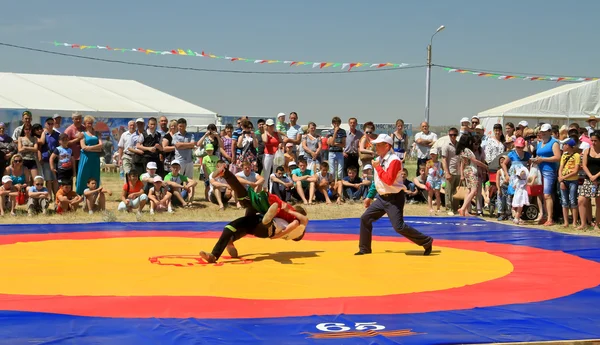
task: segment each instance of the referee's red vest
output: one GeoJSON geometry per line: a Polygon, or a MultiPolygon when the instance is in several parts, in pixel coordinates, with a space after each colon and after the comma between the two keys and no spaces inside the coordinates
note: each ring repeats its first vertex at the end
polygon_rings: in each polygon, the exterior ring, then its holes
{"type": "Polygon", "coordinates": [[[380,162],[380,167],[374,170],[374,182],[378,194],[394,194],[400,192],[404,187],[403,181],[401,176],[402,168],[402,162],[391,149],[383,158],[377,158],[380,162]]]}

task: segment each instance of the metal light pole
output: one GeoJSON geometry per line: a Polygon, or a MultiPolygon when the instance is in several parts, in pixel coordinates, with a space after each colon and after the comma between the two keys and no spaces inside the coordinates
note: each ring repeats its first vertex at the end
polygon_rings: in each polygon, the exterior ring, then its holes
{"type": "Polygon", "coordinates": [[[445,29],[445,25],[441,25],[431,37],[430,43],[427,48],[427,59],[426,82],[426,93],[425,116],[425,120],[429,125],[429,121],[430,115],[429,117],[430,103],[430,81],[431,77],[432,57],[432,45],[433,37],[439,32],[445,29]]]}

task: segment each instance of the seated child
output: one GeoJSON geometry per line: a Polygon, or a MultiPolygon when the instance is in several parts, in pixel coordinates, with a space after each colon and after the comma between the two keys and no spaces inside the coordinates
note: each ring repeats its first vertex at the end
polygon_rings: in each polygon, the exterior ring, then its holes
{"type": "Polygon", "coordinates": [[[88,211],[90,215],[95,211],[105,211],[105,194],[112,195],[112,192],[102,187],[97,187],[97,181],[94,177],[90,177],[87,182],[87,187],[84,191],[83,195],[85,199],[84,211],[88,211]]]}
{"type": "Polygon", "coordinates": [[[75,191],[72,190],[72,180],[69,179],[65,180],[60,180],[59,183],[60,187],[56,195],[56,203],[57,207],[56,212],[61,215],[64,212],[74,212],[78,209],[79,205],[83,200],[82,196],[77,195],[75,191]]]}
{"type": "MultiPolygon", "coordinates": [[[[225,179],[221,176],[216,176],[214,169],[209,176],[210,187],[209,192],[209,200],[214,204],[218,205],[220,211],[224,210],[225,206],[232,197],[233,192],[225,179]]],[[[219,160],[216,166],[217,169],[223,169],[226,164],[225,161],[219,160]]]]}
{"type": "Polygon", "coordinates": [[[28,193],[29,198],[27,203],[28,211],[28,216],[32,216],[33,214],[42,213],[46,216],[50,201],[50,194],[48,190],[44,185],[44,178],[41,176],[36,176],[34,179],[34,185],[29,188],[28,193]]]}
{"type": "Polygon", "coordinates": [[[173,213],[171,202],[172,193],[168,189],[163,182],[162,178],[156,174],[153,179],[153,187],[150,188],[148,194],[148,198],[150,201],[150,214],[154,214],[156,212],[161,212],[168,211],[169,213],[173,213]]]}
{"type": "Polygon", "coordinates": [[[286,175],[283,167],[279,165],[274,173],[270,175],[270,186],[269,191],[270,193],[278,196],[282,200],[288,203],[291,197],[291,192],[294,187],[294,182],[286,175]]]}
{"type": "Polygon", "coordinates": [[[172,201],[172,206],[180,206],[191,207],[194,189],[198,182],[181,174],[181,166],[179,160],[176,159],[171,162],[171,172],[166,175],[163,182],[168,186],[173,196],[172,201]]]}
{"type": "Polygon", "coordinates": [[[360,200],[361,198],[365,198],[369,190],[370,181],[363,181],[363,179],[358,176],[356,167],[351,166],[347,170],[347,176],[343,178],[342,182],[343,188],[343,193],[344,197],[352,201],[360,200]]]}
{"type": "Polygon", "coordinates": [[[322,162],[320,166],[320,170],[317,175],[316,189],[315,195],[315,199],[320,202],[326,202],[326,204],[332,204],[331,200],[337,200],[337,204],[341,204],[341,200],[337,195],[343,191],[341,189],[342,185],[340,181],[336,182],[333,174],[329,173],[329,166],[328,162],[322,162]]]}
{"type": "Polygon", "coordinates": [[[134,209],[138,209],[137,214],[140,215],[144,207],[147,202],[148,198],[146,194],[144,194],[142,181],[140,181],[137,170],[133,169],[126,176],[126,181],[122,189],[121,201],[118,207],[118,211],[125,211],[130,212],[134,209]]]}
{"type": "Polygon", "coordinates": [[[156,173],[158,167],[157,166],[156,162],[148,162],[146,166],[146,170],[147,169],[145,173],[141,174],[140,179],[143,183],[144,187],[143,186],[144,191],[147,195],[154,182],[154,177],[157,176],[156,173]]]}
{"type": "Polygon", "coordinates": [[[0,195],[2,199],[0,203],[0,216],[4,216],[4,211],[10,209],[12,217],[17,215],[15,211],[16,207],[16,198],[18,194],[17,188],[13,184],[12,179],[9,175],[2,176],[2,186],[0,186],[0,195]]]}
{"type": "Polygon", "coordinates": [[[409,204],[413,204],[418,202],[421,201],[419,197],[419,193],[418,190],[413,182],[408,179],[408,170],[405,168],[403,168],[401,173],[401,177],[403,181],[403,183],[406,189],[405,194],[406,200],[409,204]]]}

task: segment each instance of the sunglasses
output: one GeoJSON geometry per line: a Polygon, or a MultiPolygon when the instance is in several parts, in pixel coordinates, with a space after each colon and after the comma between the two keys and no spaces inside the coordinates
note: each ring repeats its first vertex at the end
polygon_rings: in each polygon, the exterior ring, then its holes
{"type": "Polygon", "coordinates": [[[15,163],[20,163],[24,161],[21,160],[14,160],[15,163]]]}
{"type": "Polygon", "coordinates": [[[458,134],[449,134],[450,137],[454,137],[458,136],[458,134]]]}
{"type": "Polygon", "coordinates": [[[43,183],[35,183],[36,186],[43,186],[43,183]]]}

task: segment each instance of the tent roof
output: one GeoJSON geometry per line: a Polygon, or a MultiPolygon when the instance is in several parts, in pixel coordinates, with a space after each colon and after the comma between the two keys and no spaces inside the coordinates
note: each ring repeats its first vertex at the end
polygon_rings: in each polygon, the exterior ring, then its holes
{"type": "Polygon", "coordinates": [[[216,116],[215,112],[205,109],[145,85],[133,80],[109,79],[72,76],[46,75],[7,73],[0,73],[0,109],[18,109],[64,111],[101,112],[170,114],[193,115],[207,115],[216,116]]]}
{"type": "Polygon", "coordinates": [[[532,117],[557,117],[586,118],[592,115],[598,115],[600,108],[600,80],[586,82],[567,84],[520,99],[485,111],[478,113],[479,117],[506,116],[513,117],[517,116],[532,117]]]}

